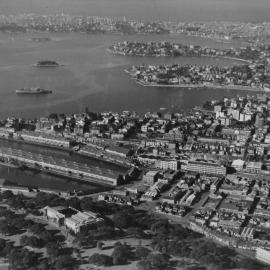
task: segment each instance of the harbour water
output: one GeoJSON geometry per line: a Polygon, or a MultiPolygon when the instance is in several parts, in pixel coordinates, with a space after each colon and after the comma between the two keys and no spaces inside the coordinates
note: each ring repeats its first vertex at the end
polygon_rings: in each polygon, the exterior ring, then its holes
{"type": "Polygon", "coordinates": [[[16,34],[0,33],[0,118],[8,116],[27,117],[46,115],[52,112],[65,113],[83,112],[86,106],[92,111],[112,110],[117,111],[129,109],[140,112],[153,111],[163,107],[175,110],[189,109],[210,98],[235,95],[235,91],[196,90],[180,89],[146,89],[135,84],[123,70],[133,65],[146,64],[169,64],[173,63],[206,65],[205,64],[225,66],[240,63],[234,60],[210,58],[190,58],[186,57],[170,58],[150,58],[115,56],[105,50],[111,43],[124,40],[169,40],[177,42],[198,44],[202,46],[221,47],[242,46],[239,42],[222,43],[207,39],[177,35],[122,36],[118,35],[89,35],[77,33],[44,34],[38,33],[16,34]],[[53,90],[53,95],[25,96],[16,95],[14,91],[23,87],[39,87],[53,90]],[[64,65],[56,68],[39,68],[31,66],[41,60],[54,60],[64,65]],[[33,42],[32,37],[49,36],[53,40],[48,42],[33,42]],[[194,100],[194,93],[198,98],[194,100]]]}
{"type": "MultiPolygon", "coordinates": [[[[147,58],[115,56],[106,52],[106,48],[114,42],[125,40],[161,41],[165,40],[211,47],[232,47],[244,45],[236,41],[224,43],[196,37],[165,35],[133,36],[109,35],[90,35],[75,33],[64,34],[34,33],[14,34],[0,33],[0,118],[11,116],[31,118],[50,114],[51,112],[64,113],[83,112],[87,106],[90,111],[99,111],[110,110],[115,111],[126,110],[134,110],[139,112],[154,111],[162,107],[177,111],[189,109],[209,99],[218,99],[224,96],[233,96],[239,93],[233,90],[220,91],[210,90],[154,88],[145,88],[138,85],[125,74],[123,70],[131,65],[144,64],[170,64],[174,63],[203,65],[210,64],[223,66],[237,64],[235,60],[207,58],[147,58]],[[23,87],[41,87],[54,90],[52,95],[30,96],[17,96],[13,90],[23,87]],[[54,60],[64,65],[58,68],[38,68],[31,66],[41,60],[54,60]],[[52,41],[36,42],[31,39],[40,37],[51,37],[52,41]]],[[[222,20],[226,21],[269,21],[270,2],[266,0],[255,1],[247,0],[224,1],[218,0],[140,0],[136,1],[126,0],[76,0],[1,0],[0,7],[0,14],[37,13],[41,14],[66,13],[73,15],[86,15],[120,17],[149,20],[198,21],[222,20]]],[[[37,186],[41,188],[64,190],[96,190],[97,187],[57,177],[0,166],[0,178],[6,178],[9,182],[24,185],[37,186]]],[[[13,143],[13,147],[21,147],[25,150],[32,151],[45,151],[32,146],[19,146],[13,143]]],[[[102,167],[107,165],[88,159],[89,165],[102,167]]],[[[52,152],[57,155],[66,155],[68,153],[52,152]]],[[[7,144],[0,141],[0,147],[7,144]]],[[[50,155],[53,150],[47,150],[50,155]]]]}
{"type": "MultiPolygon", "coordinates": [[[[3,178],[7,180],[9,184],[14,185],[28,186],[33,187],[37,187],[41,189],[47,189],[63,191],[72,191],[76,190],[85,191],[97,191],[104,188],[98,186],[91,183],[85,183],[76,181],[62,177],[45,174],[38,172],[18,169],[1,165],[0,166],[0,178],[3,178]]],[[[102,174],[102,170],[111,170],[120,174],[124,174],[128,170],[121,167],[113,164],[109,164],[105,162],[82,156],[59,150],[32,145],[15,142],[0,140],[0,147],[8,147],[13,148],[17,150],[19,149],[36,154],[48,155],[58,159],[67,159],[73,162],[82,163],[86,164],[91,168],[92,166],[95,172],[99,167],[102,174]]]]}

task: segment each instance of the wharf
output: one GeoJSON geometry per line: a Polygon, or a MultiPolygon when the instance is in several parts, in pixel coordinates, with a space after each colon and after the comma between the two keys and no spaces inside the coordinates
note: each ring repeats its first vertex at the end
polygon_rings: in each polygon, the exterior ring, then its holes
{"type": "Polygon", "coordinates": [[[131,163],[127,161],[123,161],[115,157],[111,157],[104,155],[98,154],[96,148],[93,147],[94,150],[89,152],[89,151],[85,152],[80,150],[78,151],[75,150],[71,147],[66,147],[48,144],[35,141],[35,142],[12,137],[0,137],[0,141],[1,140],[12,142],[17,142],[22,144],[26,144],[30,145],[39,146],[46,148],[54,149],[66,152],[70,154],[72,154],[80,156],[90,157],[93,159],[108,163],[109,164],[114,164],[125,168],[129,168],[133,165],[131,163]]]}
{"type": "Polygon", "coordinates": [[[115,158],[117,157],[112,157],[106,156],[106,154],[99,153],[92,151],[78,150],[80,151],[74,153],[78,154],[82,156],[89,157],[90,157],[97,160],[102,161],[113,164],[129,169],[132,165],[132,164],[127,161],[118,159],[115,158]]]}
{"type": "Polygon", "coordinates": [[[78,163],[69,161],[62,159],[58,159],[51,156],[47,156],[14,149],[6,147],[0,147],[0,158],[5,162],[9,164],[15,162],[20,165],[25,167],[33,169],[50,174],[60,175],[77,180],[87,182],[91,182],[102,185],[116,186],[117,182],[118,174],[111,170],[107,169],[103,169],[96,167],[91,167],[85,164],[78,163]]]}

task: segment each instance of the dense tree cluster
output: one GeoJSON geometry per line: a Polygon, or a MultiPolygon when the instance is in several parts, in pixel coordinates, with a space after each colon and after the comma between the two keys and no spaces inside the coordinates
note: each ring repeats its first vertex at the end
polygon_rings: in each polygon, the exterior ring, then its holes
{"type": "MultiPolygon", "coordinates": [[[[39,258],[38,254],[22,248],[18,249],[10,243],[0,239],[0,256],[8,258],[13,268],[11,269],[32,269],[76,269],[77,263],[73,256],[75,249],[63,247],[65,238],[58,230],[47,230],[45,226],[27,219],[26,214],[47,206],[69,206],[84,211],[94,211],[102,214],[106,222],[88,228],[75,235],[73,244],[78,248],[85,247],[90,248],[98,246],[99,250],[103,248],[102,240],[117,239],[121,236],[125,236],[139,238],[150,237],[152,251],[140,245],[135,249],[124,243],[116,242],[111,256],[95,254],[88,259],[91,264],[103,266],[127,264],[134,260],[138,260],[137,268],[141,270],[165,269],[169,267],[170,261],[170,256],[183,257],[196,261],[204,268],[213,269],[225,269],[242,268],[250,270],[263,268],[260,264],[250,259],[243,259],[237,255],[235,251],[227,247],[218,246],[214,242],[206,240],[203,236],[177,224],[172,224],[165,220],[159,220],[143,211],[139,211],[130,206],[123,206],[107,203],[103,201],[97,202],[88,197],[82,199],[74,198],[66,200],[54,194],[38,193],[35,198],[28,198],[20,194],[16,195],[6,190],[0,195],[0,199],[12,208],[0,207],[0,232],[7,235],[18,234],[28,231],[29,235],[22,235],[21,240],[21,245],[37,248],[45,247],[48,258],[44,259],[39,258]],[[12,212],[18,209],[21,214],[12,212]]],[[[179,268],[189,269],[189,266],[184,265],[179,268]]]]}
{"type": "Polygon", "coordinates": [[[42,248],[44,246],[44,242],[39,238],[35,236],[31,236],[23,235],[20,240],[21,245],[24,246],[29,246],[35,248],[42,248]]]}
{"type": "Polygon", "coordinates": [[[12,235],[22,233],[30,226],[33,224],[33,221],[25,219],[25,214],[17,214],[8,209],[5,209],[1,208],[0,211],[0,216],[2,216],[2,219],[0,223],[0,232],[4,234],[5,235],[12,235]]]}
{"type": "Polygon", "coordinates": [[[112,265],[112,257],[107,255],[95,253],[95,254],[92,255],[89,259],[89,263],[94,264],[92,265],[103,266],[108,266],[112,265]]]}
{"type": "MultiPolygon", "coordinates": [[[[142,247],[137,247],[135,251],[131,246],[130,246],[125,243],[117,242],[114,244],[114,248],[112,253],[111,256],[104,255],[100,254],[95,254],[90,257],[89,261],[91,264],[98,265],[108,266],[109,265],[124,265],[130,263],[130,261],[144,259],[148,257],[150,253],[150,250],[146,248],[142,247]]],[[[103,246],[103,243],[99,241],[98,245],[101,250],[103,246]]]]}
{"type": "MultiPolygon", "coordinates": [[[[263,269],[262,265],[251,259],[249,259],[250,264],[246,262],[246,259],[239,259],[234,249],[228,247],[220,246],[211,241],[206,239],[199,234],[193,232],[176,224],[171,224],[164,220],[156,222],[152,225],[151,230],[154,236],[151,240],[151,246],[155,251],[160,252],[165,255],[171,255],[193,259],[199,263],[199,264],[208,268],[221,269],[231,269],[235,268],[254,269],[263,269]]],[[[143,263],[139,263],[138,269],[148,269],[146,268],[142,268],[143,263]]]]}
{"type": "Polygon", "coordinates": [[[127,264],[131,259],[132,261],[133,256],[133,252],[130,246],[125,243],[123,244],[119,243],[121,244],[115,245],[112,255],[113,263],[115,265],[123,264],[127,264]]]}
{"type": "Polygon", "coordinates": [[[9,263],[9,269],[16,270],[22,270],[27,269],[32,270],[36,269],[41,270],[49,269],[48,264],[46,259],[41,259],[39,255],[39,254],[32,252],[25,248],[18,246],[20,247],[14,247],[13,243],[0,239],[0,255],[1,257],[5,257],[8,259],[9,263]]]}

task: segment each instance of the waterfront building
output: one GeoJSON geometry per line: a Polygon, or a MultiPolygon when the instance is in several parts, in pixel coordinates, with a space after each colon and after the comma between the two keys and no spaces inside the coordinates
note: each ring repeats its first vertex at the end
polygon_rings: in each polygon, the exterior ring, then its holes
{"type": "Polygon", "coordinates": [[[69,148],[70,146],[70,141],[68,140],[62,136],[56,135],[51,134],[42,132],[28,132],[24,131],[18,134],[18,138],[33,143],[37,143],[49,145],[59,147],[69,148]]]}
{"type": "Polygon", "coordinates": [[[100,184],[116,186],[118,184],[117,179],[119,174],[111,170],[102,170],[99,168],[90,167],[89,165],[80,163],[73,162],[66,160],[62,159],[58,159],[51,156],[36,154],[15,149],[2,147],[0,153],[0,158],[2,158],[8,162],[12,160],[17,162],[28,167],[49,173],[66,176],[67,177],[76,179],[82,181],[90,182],[94,182],[100,184]]]}
{"type": "Polygon", "coordinates": [[[122,157],[126,157],[130,154],[131,150],[127,148],[122,147],[114,145],[111,144],[109,147],[105,148],[105,151],[111,154],[118,155],[122,157]]]}

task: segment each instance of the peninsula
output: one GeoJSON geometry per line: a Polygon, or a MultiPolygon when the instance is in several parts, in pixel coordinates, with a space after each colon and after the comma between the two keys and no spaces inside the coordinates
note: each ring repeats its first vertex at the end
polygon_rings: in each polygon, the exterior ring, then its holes
{"type": "Polygon", "coordinates": [[[270,91],[269,71],[262,65],[239,65],[231,67],[206,66],[184,65],[175,64],[173,65],[162,65],[158,66],[150,65],[133,66],[130,70],[124,70],[129,74],[131,78],[136,80],[137,83],[143,86],[162,87],[175,87],[198,88],[202,88],[231,89],[236,90],[259,91],[270,91]]]}
{"type": "Polygon", "coordinates": [[[167,41],[159,42],[143,42],[126,41],[122,42],[119,42],[110,46],[107,50],[111,53],[117,55],[131,56],[152,57],[176,57],[180,56],[187,57],[216,57],[233,59],[249,63],[256,62],[259,58],[261,63],[267,59],[270,55],[270,45],[258,46],[250,46],[238,48],[218,49],[216,48],[202,47],[198,45],[191,44],[187,45],[186,44],[166,42],[167,41]]]}

